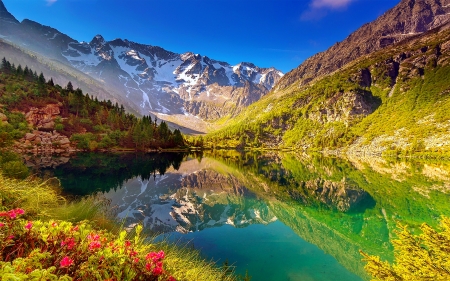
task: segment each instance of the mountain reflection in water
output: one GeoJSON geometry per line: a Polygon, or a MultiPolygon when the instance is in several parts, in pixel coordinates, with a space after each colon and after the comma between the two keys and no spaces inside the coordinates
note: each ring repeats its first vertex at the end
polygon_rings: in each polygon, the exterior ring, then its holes
{"type": "Polygon", "coordinates": [[[358,249],[391,260],[393,255],[390,241],[397,221],[406,222],[414,228],[425,222],[436,227],[440,215],[450,215],[449,199],[450,179],[450,169],[447,163],[393,162],[378,158],[346,160],[309,155],[273,153],[269,154],[241,153],[230,151],[218,151],[195,155],[176,153],[150,154],[80,154],[53,169],[42,169],[40,173],[59,177],[66,193],[81,195],[100,192],[119,208],[118,216],[129,226],[142,221],[146,228],[157,233],[183,233],[211,259],[234,258],[239,270],[257,271],[254,277],[262,276],[260,265],[244,260],[244,252],[261,251],[275,251],[280,244],[267,244],[267,238],[254,238],[255,233],[270,233],[275,236],[284,233],[278,221],[296,235],[286,240],[293,247],[308,248],[307,242],[317,246],[322,252],[304,260],[294,254],[293,259],[303,260],[301,264],[295,264],[292,260],[279,262],[278,266],[283,269],[286,263],[293,263],[292,268],[285,268],[286,273],[275,276],[270,280],[286,280],[286,275],[293,280],[301,280],[324,280],[329,277],[335,280],[356,280],[367,279],[358,249]],[[248,241],[243,250],[226,243],[237,239],[244,240],[243,233],[254,240],[248,241]],[[325,260],[328,254],[335,258],[348,272],[325,260]],[[315,256],[318,260],[307,269],[303,266],[315,256]],[[341,272],[341,277],[326,274],[328,269],[341,272]],[[326,269],[313,272],[320,263],[326,263],[326,269]],[[230,247],[234,250],[224,255],[224,251],[230,247]],[[248,230],[238,232],[233,229],[244,229],[248,230]],[[267,226],[261,230],[257,225],[267,226]]]}

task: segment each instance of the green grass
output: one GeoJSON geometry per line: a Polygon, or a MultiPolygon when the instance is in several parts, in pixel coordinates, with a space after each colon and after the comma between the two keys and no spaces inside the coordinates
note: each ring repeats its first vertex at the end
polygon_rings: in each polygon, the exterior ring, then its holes
{"type": "MultiPolygon", "coordinates": [[[[438,33],[429,33],[413,41],[408,41],[369,55],[351,63],[340,70],[327,76],[314,80],[310,85],[302,86],[295,83],[283,90],[273,91],[232,119],[228,120],[227,125],[220,129],[209,133],[205,138],[205,146],[232,147],[239,145],[238,139],[243,136],[247,137],[246,147],[251,148],[288,148],[312,150],[343,148],[347,147],[359,138],[368,143],[380,136],[387,137],[405,138],[407,148],[398,146],[394,142],[385,144],[385,149],[413,149],[413,144],[433,137],[441,138],[448,134],[450,115],[448,109],[450,105],[450,75],[449,54],[441,53],[439,60],[433,59],[435,47],[450,40],[449,30],[438,33]],[[374,112],[357,115],[346,115],[355,108],[345,100],[345,96],[362,97],[374,112]],[[403,52],[409,53],[411,57],[400,62],[400,70],[398,76],[394,82],[389,75],[389,62],[403,52]],[[361,69],[369,69],[372,76],[372,87],[362,87],[354,79],[361,69]],[[422,68],[423,75],[419,75],[413,62],[426,57],[428,63],[422,68]],[[428,47],[426,52],[421,51],[424,46],[428,47]]],[[[413,152],[426,152],[427,145],[423,145],[420,150],[416,145],[413,152]]],[[[450,146],[439,147],[441,151],[450,151],[450,146]]],[[[431,144],[429,150],[435,149],[437,144],[431,144]]]]}
{"type": "MultiPolygon", "coordinates": [[[[110,207],[108,201],[99,197],[84,197],[73,200],[69,200],[61,196],[58,184],[51,180],[45,181],[33,178],[28,178],[24,180],[7,178],[0,173],[0,210],[8,210],[18,208],[23,208],[26,212],[26,219],[31,220],[35,220],[39,219],[45,221],[55,220],[64,221],[75,223],[81,222],[86,220],[97,229],[104,229],[117,235],[121,232],[120,222],[113,221],[113,211],[110,207]]],[[[199,252],[185,245],[169,243],[165,241],[153,243],[151,238],[145,239],[151,248],[162,250],[167,253],[164,263],[166,269],[172,273],[179,280],[217,281],[221,280],[228,281],[237,280],[237,277],[231,273],[227,272],[226,268],[218,267],[213,261],[208,261],[201,257],[199,252]]]]}

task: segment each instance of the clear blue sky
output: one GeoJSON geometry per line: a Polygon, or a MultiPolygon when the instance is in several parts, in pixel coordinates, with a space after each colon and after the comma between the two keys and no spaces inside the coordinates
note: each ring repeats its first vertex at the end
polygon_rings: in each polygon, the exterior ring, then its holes
{"type": "Polygon", "coordinates": [[[118,38],[161,47],[173,52],[182,53],[189,51],[233,64],[244,61],[252,62],[261,67],[276,67],[285,73],[296,67],[307,58],[318,52],[323,51],[335,43],[342,40],[363,24],[373,20],[397,4],[400,0],[120,0],[3,0],[6,7],[19,21],[27,18],[55,28],[78,41],[90,41],[95,35],[100,34],[107,40],[118,38]]]}

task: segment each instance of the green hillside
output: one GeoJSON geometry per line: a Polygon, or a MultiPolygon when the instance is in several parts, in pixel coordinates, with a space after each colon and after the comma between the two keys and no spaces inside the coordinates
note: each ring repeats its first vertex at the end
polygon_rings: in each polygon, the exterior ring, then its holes
{"type": "Polygon", "coordinates": [[[379,154],[398,151],[411,152],[446,152],[450,150],[450,141],[447,136],[450,128],[449,98],[450,90],[450,32],[448,25],[401,42],[388,48],[366,56],[347,65],[332,74],[315,80],[306,86],[302,86],[297,82],[282,90],[275,88],[270,94],[250,106],[242,113],[234,118],[225,118],[219,121],[225,127],[206,136],[206,144],[213,146],[268,148],[286,148],[312,150],[337,149],[344,148],[355,153],[360,152],[379,154]]]}

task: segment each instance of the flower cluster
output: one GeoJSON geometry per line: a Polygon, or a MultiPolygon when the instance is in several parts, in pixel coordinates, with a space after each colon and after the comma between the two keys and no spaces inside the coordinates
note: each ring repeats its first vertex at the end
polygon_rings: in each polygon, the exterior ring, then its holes
{"type": "Polygon", "coordinates": [[[6,212],[0,212],[0,217],[9,217],[11,219],[16,219],[19,215],[23,215],[25,213],[23,209],[17,208],[18,209],[13,209],[6,212]]]}
{"type": "Polygon", "coordinates": [[[48,222],[36,221],[25,221],[19,217],[25,213],[22,209],[15,209],[5,212],[0,212],[0,276],[6,273],[2,271],[7,269],[20,276],[32,276],[44,271],[59,278],[82,280],[107,280],[114,276],[122,280],[176,280],[164,268],[165,253],[161,251],[148,251],[155,246],[143,243],[138,236],[143,227],[139,226],[136,230],[137,235],[131,241],[126,239],[126,232],[122,232],[118,237],[108,232],[95,230],[89,223],[85,222],[76,225],[63,221],[52,221],[48,222]]]}

